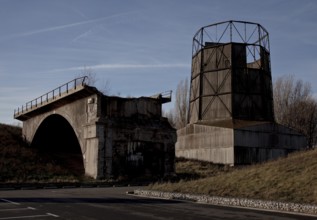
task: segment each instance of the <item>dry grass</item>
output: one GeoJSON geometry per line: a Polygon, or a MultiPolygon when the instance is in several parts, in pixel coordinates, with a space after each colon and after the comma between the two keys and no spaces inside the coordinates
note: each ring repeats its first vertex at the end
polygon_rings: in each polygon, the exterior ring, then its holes
{"type": "Polygon", "coordinates": [[[232,167],[225,165],[219,165],[208,162],[199,161],[195,160],[191,160],[182,158],[177,158],[176,160],[175,169],[177,174],[177,178],[175,179],[182,180],[193,180],[198,179],[215,176],[221,174],[232,171],[233,169],[232,167]]]}
{"type": "Polygon", "coordinates": [[[25,142],[21,138],[22,130],[20,127],[11,126],[3,124],[0,124],[0,183],[20,183],[63,182],[79,182],[79,177],[74,175],[68,170],[58,164],[51,158],[47,155],[42,155],[35,149],[29,148],[25,142]]]}
{"type": "MultiPolygon", "coordinates": [[[[213,195],[217,196],[238,197],[282,201],[313,204],[317,205],[317,149],[309,151],[301,152],[292,154],[285,158],[262,164],[231,170],[227,170],[222,168],[218,171],[214,171],[215,167],[211,165],[210,177],[203,177],[205,175],[209,175],[209,171],[205,171],[200,179],[192,180],[181,180],[176,183],[172,183],[154,184],[150,186],[151,189],[178,192],[213,195]]],[[[186,170],[197,173],[200,168],[193,168],[190,162],[177,165],[177,173],[181,170],[186,170]]]]}

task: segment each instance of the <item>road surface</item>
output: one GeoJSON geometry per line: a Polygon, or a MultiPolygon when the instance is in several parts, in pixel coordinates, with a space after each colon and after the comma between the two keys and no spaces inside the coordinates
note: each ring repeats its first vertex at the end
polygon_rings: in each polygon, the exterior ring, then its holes
{"type": "Polygon", "coordinates": [[[145,198],[135,196],[127,195],[126,192],[135,189],[135,187],[111,187],[107,188],[80,188],[58,189],[22,190],[0,191],[0,220],[19,219],[73,219],[77,220],[86,219],[109,219],[113,220],[120,219],[128,220],[141,219],[159,220],[164,219],[194,219],[198,220],[203,219],[279,219],[317,219],[313,217],[273,212],[237,208],[214,206],[189,202],[168,200],[145,198]]]}

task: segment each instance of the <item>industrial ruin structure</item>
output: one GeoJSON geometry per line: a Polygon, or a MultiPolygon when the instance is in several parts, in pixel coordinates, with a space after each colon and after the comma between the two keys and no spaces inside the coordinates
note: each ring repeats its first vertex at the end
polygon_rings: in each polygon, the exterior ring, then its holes
{"type": "Polygon", "coordinates": [[[194,35],[192,49],[192,62],[189,117],[187,126],[177,131],[176,156],[232,165],[239,164],[250,164],[265,161],[287,155],[289,153],[306,147],[306,138],[297,132],[276,123],[274,117],[270,55],[269,34],[260,24],[240,21],[227,21],[203,27],[194,35]]]}
{"type": "Polygon", "coordinates": [[[83,173],[94,178],[112,178],[140,176],[154,177],[167,175],[174,172],[174,167],[176,132],[170,125],[167,119],[162,116],[162,104],[171,101],[171,92],[150,97],[126,98],[104,95],[95,88],[85,84],[86,76],[69,82],[27,103],[14,112],[14,118],[23,121],[23,135],[30,144],[50,154],[54,155],[75,172],[83,173]]]}

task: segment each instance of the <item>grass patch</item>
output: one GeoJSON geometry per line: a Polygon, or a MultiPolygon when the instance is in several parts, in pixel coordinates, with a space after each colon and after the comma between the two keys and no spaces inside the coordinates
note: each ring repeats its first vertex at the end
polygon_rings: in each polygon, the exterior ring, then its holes
{"type": "Polygon", "coordinates": [[[202,177],[195,179],[182,179],[177,182],[156,183],[149,186],[150,189],[174,192],[178,192],[198,194],[206,194],[214,196],[237,197],[259,199],[280,201],[287,202],[305,203],[317,205],[317,149],[313,150],[294,153],[285,158],[280,159],[262,164],[254,165],[241,168],[227,168],[217,165],[201,166],[196,162],[190,161],[176,165],[176,172],[182,174],[184,171],[197,173],[202,177]]]}
{"type": "Polygon", "coordinates": [[[176,177],[173,182],[175,182],[175,180],[181,180],[186,181],[198,179],[215,176],[218,175],[229,172],[233,170],[233,168],[227,165],[213,164],[213,163],[201,161],[182,158],[177,158],[176,161],[175,165],[176,177]]]}
{"type": "Polygon", "coordinates": [[[78,182],[84,177],[75,175],[69,170],[57,163],[55,159],[47,155],[39,153],[37,149],[30,148],[22,139],[22,129],[19,127],[2,124],[0,124],[0,183],[29,183],[72,182],[78,182]]]}

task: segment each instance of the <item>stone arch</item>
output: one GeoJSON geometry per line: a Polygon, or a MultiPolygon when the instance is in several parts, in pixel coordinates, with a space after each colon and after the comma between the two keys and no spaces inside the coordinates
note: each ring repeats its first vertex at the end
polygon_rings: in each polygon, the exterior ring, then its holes
{"type": "Polygon", "coordinates": [[[42,152],[54,157],[58,163],[75,174],[79,174],[81,175],[85,173],[84,163],[83,156],[82,147],[80,143],[80,140],[76,131],[68,119],[64,115],[58,114],[51,114],[41,120],[32,139],[31,145],[38,149],[42,152]]]}

